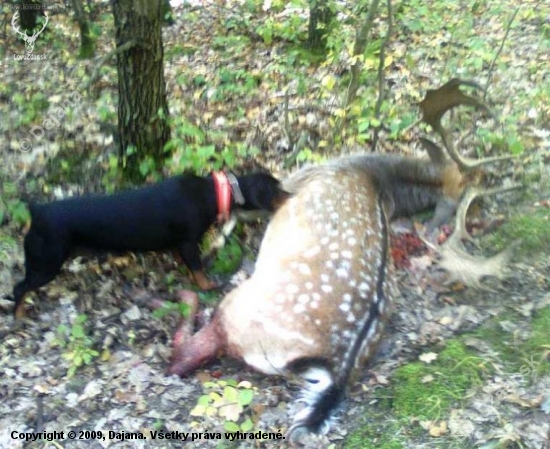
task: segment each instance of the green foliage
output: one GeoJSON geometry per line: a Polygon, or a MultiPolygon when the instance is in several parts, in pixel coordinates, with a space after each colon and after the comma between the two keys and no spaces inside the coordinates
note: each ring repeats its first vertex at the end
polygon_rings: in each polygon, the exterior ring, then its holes
{"type": "Polygon", "coordinates": [[[521,240],[519,251],[524,254],[529,254],[533,252],[545,251],[550,254],[550,211],[544,207],[540,207],[531,213],[512,215],[501,227],[495,234],[487,238],[486,246],[494,250],[501,250],[508,246],[512,240],[521,240]]]}
{"type": "Polygon", "coordinates": [[[97,102],[97,111],[100,121],[107,123],[117,123],[117,116],[116,107],[113,101],[113,96],[109,93],[103,92],[101,96],[97,102]]]}
{"type": "Polygon", "coordinates": [[[358,428],[351,432],[351,433],[346,440],[343,446],[346,449],[404,449],[405,446],[399,440],[395,433],[385,431],[381,434],[372,426],[366,424],[358,428]]]}
{"type": "Polygon", "coordinates": [[[247,146],[241,142],[229,143],[221,149],[209,140],[213,139],[226,141],[223,135],[217,135],[205,132],[203,128],[190,122],[184,117],[177,117],[173,122],[173,128],[171,140],[164,146],[164,151],[171,154],[171,159],[166,163],[172,172],[179,173],[189,170],[197,174],[202,175],[214,170],[219,170],[224,167],[232,169],[238,161],[246,158],[255,156],[258,152],[257,148],[247,146]]]}
{"type": "Polygon", "coordinates": [[[4,234],[0,234],[0,264],[8,262],[10,258],[9,254],[17,248],[17,241],[13,238],[4,234]]]}
{"type": "Polygon", "coordinates": [[[41,117],[48,108],[50,103],[43,92],[27,92],[27,93],[16,91],[11,98],[12,102],[19,107],[19,113],[17,117],[17,126],[34,125],[42,123],[43,117],[41,117]]]}
{"type": "Polygon", "coordinates": [[[480,377],[489,369],[486,361],[467,350],[463,343],[456,339],[448,341],[445,349],[439,353],[438,359],[430,364],[415,362],[406,364],[396,370],[392,379],[394,394],[393,409],[398,416],[410,418],[414,417],[435,420],[440,418],[450,407],[455,401],[459,401],[465,396],[468,389],[479,383],[480,377]]]}
{"type": "Polygon", "coordinates": [[[498,353],[499,360],[505,363],[508,372],[525,373],[530,361],[535,361],[537,371],[529,370],[529,376],[525,376],[525,380],[532,381],[538,376],[550,373],[550,362],[547,356],[550,346],[550,339],[547,328],[550,324],[550,306],[535,312],[531,324],[531,332],[526,336],[513,335],[507,327],[507,323],[515,323],[520,322],[520,317],[516,314],[511,312],[497,316],[475,331],[472,335],[490,345],[492,349],[498,353]]]}
{"type": "Polygon", "coordinates": [[[2,182],[2,197],[0,197],[0,223],[2,223],[5,217],[8,216],[12,222],[20,226],[26,224],[30,219],[30,213],[26,204],[18,198],[18,192],[17,187],[14,183],[6,182],[2,182]]]}
{"type": "Polygon", "coordinates": [[[190,307],[189,305],[184,303],[178,302],[173,302],[167,301],[159,308],[154,310],[152,314],[156,318],[161,319],[167,315],[174,313],[179,315],[185,317],[189,315],[190,307]]]}
{"type": "Polygon", "coordinates": [[[93,340],[87,335],[85,326],[87,319],[86,315],[81,314],[77,316],[71,327],[64,325],[59,325],[57,329],[57,336],[56,341],[57,345],[64,349],[63,358],[69,362],[69,368],[67,374],[69,378],[73,376],[78,368],[91,363],[93,359],[99,356],[99,352],[93,349],[93,340]]]}
{"type": "Polygon", "coordinates": [[[230,379],[228,380],[219,380],[211,382],[205,382],[203,386],[207,393],[199,398],[197,404],[190,413],[191,416],[205,418],[218,417],[224,419],[224,427],[227,432],[247,432],[253,430],[253,422],[251,418],[251,412],[250,405],[257,390],[250,382],[246,381],[238,382],[230,379]]]}
{"type": "Polygon", "coordinates": [[[242,262],[243,256],[243,252],[238,239],[235,235],[231,235],[222,248],[217,251],[217,256],[212,265],[211,269],[212,273],[221,275],[233,273],[238,269],[242,262]]]}

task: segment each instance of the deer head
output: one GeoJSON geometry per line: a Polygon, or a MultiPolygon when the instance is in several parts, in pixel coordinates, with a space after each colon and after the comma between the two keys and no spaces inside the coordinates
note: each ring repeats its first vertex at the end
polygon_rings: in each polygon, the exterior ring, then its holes
{"type": "MultiPolygon", "coordinates": [[[[389,222],[394,216],[411,214],[427,208],[440,208],[440,214],[433,220],[444,220],[457,206],[464,212],[472,198],[469,194],[459,203],[466,184],[455,155],[447,156],[441,148],[429,142],[429,159],[374,155],[363,155],[340,158],[323,165],[302,169],[284,183],[284,189],[292,195],[275,213],[264,236],[253,275],[223,299],[210,322],[191,338],[189,321],[184,321],[174,339],[174,351],[169,373],[185,375],[218,356],[222,352],[239,359],[260,372],[302,379],[305,388],[300,399],[305,405],[295,418],[288,435],[295,437],[304,431],[325,432],[351,378],[360,372],[362,365],[374,354],[398,291],[389,249],[389,222]]],[[[427,119],[443,135],[439,120],[446,110],[465,100],[460,96],[440,107],[441,94],[429,94],[439,109],[435,112],[428,107],[427,119]]],[[[197,299],[186,298],[195,304],[197,299]]]]}
{"type": "Polygon", "coordinates": [[[36,40],[41,33],[45,28],[49,20],[47,13],[44,13],[45,20],[42,27],[39,31],[34,31],[32,36],[28,36],[26,32],[21,32],[18,28],[16,23],[19,16],[19,11],[16,11],[12,19],[12,26],[16,32],[22,36],[25,43],[26,51],[27,55],[32,54],[36,40]]]}

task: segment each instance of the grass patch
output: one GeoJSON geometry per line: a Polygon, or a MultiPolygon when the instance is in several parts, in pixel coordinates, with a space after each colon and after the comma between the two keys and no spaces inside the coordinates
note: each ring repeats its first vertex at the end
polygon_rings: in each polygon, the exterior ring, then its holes
{"type": "Polygon", "coordinates": [[[525,372],[524,369],[529,369],[529,373],[538,376],[550,373],[550,362],[546,355],[550,349],[550,335],[548,331],[550,324],[550,307],[546,307],[535,313],[530,326],[531,330],[527,338],[523,339],[518,335],[505,330],[501,323],[508,321],[516,324],[521,318],[517,314],[509,313],[496,317],[484,326],[478,329],[473,335],[490,345],[498,354],[500,359],[510,372],[525,372]],[[533,373],[527,362],[536,362],[536,372],[533,373]]]}
{"type": "MultiPolygon", "coordinates": [[[[398,436],[400,432],[400,428],[396,422],[387,423],[387,410],[382,413],[378,413],[376,417],[369,417],[368,421],[361,424],[349,435],[342,448],[349,449],[403,449],[404,447],[398,436]]],[[[371,411],[369,408],[369,416],[371,411]]]]}
{"type": "Polygon", "coordinates": [[[487,246],[497,250],[502,250],[513,240],[521,239],[521,244],[518,251],[523,254],[527,254],[535,251],[539,252],[546,249],[547,253],[550,248],[550,209],[544,208],[540,208],[529,214],[511,216],[494,235],[490,236],[487,240],[487,246]]]}
{"type": "Polygon", "coordinates": [[[409,363],[397,369],[392,379],[393,389],[393,407],[397,416],[406,418],[414,417],[422,419],[437,420],[448,411],[453,403],[462,399],[471,387],[480,383],[481,377],[488,369],[483,359],[472,352],[458,339],[454,339],[447,342],[446,348],[440,352],[437,359],[431,364],[420,362],[409,363]]]}

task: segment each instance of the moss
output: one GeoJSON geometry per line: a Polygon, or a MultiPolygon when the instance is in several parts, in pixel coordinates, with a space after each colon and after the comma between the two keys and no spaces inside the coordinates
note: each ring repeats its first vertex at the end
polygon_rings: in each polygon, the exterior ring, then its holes
{"type": "Polygon", "coordinates": [[[537,312],[534,317],[532,323],[532,331],[524,346],[524,354],[528,357],[532,357],[533,361],[538,362],[536,369],[538,375],[550,374],[550,358],[548,355],[550,352],[550,335],[549,331],[550,327],[550,307],[547,307],[537,312]]]}
{"type": "Polygon", "coordinates": [[[392,380],[393,386],[393,407],[396,414],[402,417],[414,417],[433,420],[438,419],[450,408],[453,403],[463,398],[467,390],[479,382],[483,372],[487,370],[484,361],[466,348],[460,340],[454,339],[447,342],[446,348],[440,352],[437,359],[431,364],[416,362],[405,365],[397,369],[392,380]]]}
{"type": "Polygon", "coordinates": [[[371,415],[373,410],[369,410],[369,420],[358,425],[354,431],[350,433],[342,447],[346,449],[401,449],[405,447],[399,438],[400,429],[396,421],[388,422],[387,417],[387,411],[382,412],[378,410],[373,419],[371,415]]]}
{"type": "Polygon", "coordinates": [[[527,338],[522,340],[519,336],[504,329],[500,323],[507,321],[517,323],[522,318],[517,314],[511,312],[497,316],[473,333],[473,336],[482,340],[498,353],[500,361],[505,364],[509,372],[523,372],[523,368],[528,367],[527,361],[532,361],[538,362],[536,375],[540,375],[550,373],[550,364],[548,357],[544,357],[545,353],[550,350],[550,336],[548,332],[550,328],[550,306],[536,312],[531,323],[531,330],[527,338]]]}
{"type": "Polygon", "coordinates": [[[523,254],[526,254],[534,251],[539,252],[543,249],[550,250],[550,209],[544,208],[539,208],[532,213],[520,215],[511,216],[507,222],[493,235],[487,239],[487,246],[497,250],[501,250],[508,246],[511,241],[521,239],[521,244],[518,251],[523,254]]]}

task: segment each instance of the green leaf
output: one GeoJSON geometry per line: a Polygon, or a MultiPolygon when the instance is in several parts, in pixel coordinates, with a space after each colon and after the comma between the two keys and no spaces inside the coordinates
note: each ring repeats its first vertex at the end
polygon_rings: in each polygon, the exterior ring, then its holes
{"type": "Polygon", "coordinates": [[[238,396],[238,403],[242,405],[243,406],[250,404],[254,396],[254,392],[249,389],[245,389],[247,390],[240,390],[238,396]]]}
{"type": "Polygon", "coordinates": [[[251,419],[249,418],[248,417],[240,426],[240,430],[243,432],[247,432],[252,430],[253,428],[253,423],[251,419]]]}
{"type": "Polygon", "coordinates": [[[237,402],[238,393],[237,395],[237,390],[231,386],[224,387],[224,391],[223,395],[227,402],[232,402],[230,403],[237,402]]]}
{"type": "Polygon", "coordinates": [[[229,421],[225,421],[224,425],[224,429],[229,432],[237,432],[241,430],[241,429],[237,423],[229,421]]]}
{"type": "Polygon", "coordinates": [[[210,396],[208,395],[204,395],[198,398],[197,404],[200,405],[207,406],[210,402],[210,396]]]}

